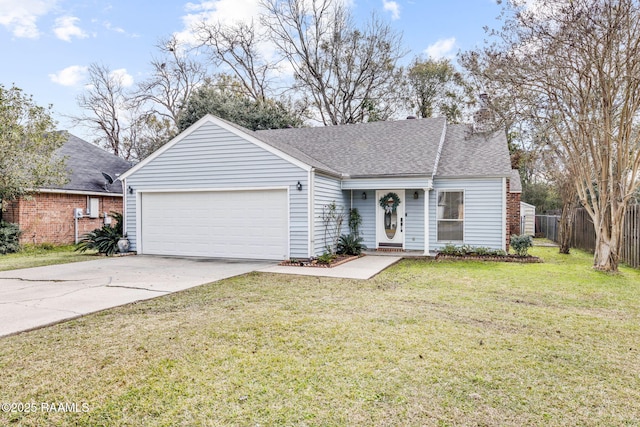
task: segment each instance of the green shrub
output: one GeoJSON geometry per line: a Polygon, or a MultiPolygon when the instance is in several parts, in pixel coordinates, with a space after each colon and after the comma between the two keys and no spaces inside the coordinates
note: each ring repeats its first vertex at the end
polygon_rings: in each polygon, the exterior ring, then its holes
{"type": "Polygon", "coordinates": [[[481,256],[503,256],[507,255],[505,251],[500,249],[492,249],[485,247],[474,247],[466,244],[461,246],[457,246],[453,244],[447,244],[437,251],[439,253],[445,255],[461,256],[473,254],[481,256]]]}
{"type": "Polygon", "coordinates": [[[318,263],[325,264],[330,264],[335,258],[336,260],[336,255],[329,252],[324,252],[322,255],[317,258],[318,263]]]}
{"type": "Polygon", "coordinates": [[[459,247],[453,244],[447,244],[438,250],[439,254],[449,255],[464,255],[463,250],[462,252],[462,247],[459,247]]]}
{"type": "Polygon", "coordinates": [[[88,250],[95,250],[108,256],[113,255],[118,252],[118,247],[117,243],[122,236],[117,231],[115,228],[105,224],[102,228],[96,229],[84,235],[80,240],[77,246],[76,250],[80,252],[84,252],[88,250]]]}
{"type": "Polygon", "coordinates": [[[114,226],[115,229],[118,234],[122,236],[124,234],[123,231],[123,216],[122,214],[117,212],[111,211],[109,214],[116,222],[114,226]]]}
{"type": "Polygon", "coordinates": [[[494,251],[489,248],[485,247],[477,247],[474,249],[474,253],[478,255],[489,255],[494,251]]]}
{"type": "Polygon", "coordinates": [[[116,224],[112,227],[108,225],[104,225],[102,228],[96,229],[84,235],[80,240],[77,246],[76,250],[82,252],[89,250],[96,250],[100,253],[110,256],[118,252],[118,241],[122,238],[123,234],[122,215],[116,212],[111,212],[110,215],[116,220],[116,224]]]}
{"type": "Polygon", "coordinates": [[[20,251],[19,239],[21,232],[17,224],[9,223],[2,221],[0,223],[0,254],[14,253],[20,251]]]}
{"type": "Polygon", "coordinates": [[[352,255],[359,256],[366,247],[363,243],[363,238],[359,236],[354,233],[350,233],[352,234],[344,235],[344,234],[340,236],[337,246],[337,254],[352,255]]]}
{"type": "Polygon", "coordinates": [[[527,235],[511,235],[511,246],[516,252],[518,256],[524,257],[528,255],[529,248],[533,246],[533,240],[531,236],[527,235]]]}
{"type": "Polygon", "coordinates": [[[349,218],[348,223],[351,233],[357,236],[359,235],[359,229],[362,223],[362,218],[357,208],[352,208],[349,212],[349,218]]]}

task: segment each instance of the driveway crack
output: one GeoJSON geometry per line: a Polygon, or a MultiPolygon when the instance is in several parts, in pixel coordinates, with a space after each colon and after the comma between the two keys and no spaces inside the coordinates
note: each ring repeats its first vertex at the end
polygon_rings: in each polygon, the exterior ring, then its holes
{"type": "Polygon", "coordinates": [[[151,289],[143,287],[128,286],[122,285],[113,285],[109,284],[104,287],[113,288],[119,288],[137,290],[143,290],[152,292],[163,293],[168,293],[171,291],[159,290],[151,289]]]}
{"type": "Polygon", "coordinates": [[[0,277],[0,280],[14,280],[28,282],[51,282],[55,283],[74,282],[79,282],[87,279],[29,279],[18,277],[0,277]]]}

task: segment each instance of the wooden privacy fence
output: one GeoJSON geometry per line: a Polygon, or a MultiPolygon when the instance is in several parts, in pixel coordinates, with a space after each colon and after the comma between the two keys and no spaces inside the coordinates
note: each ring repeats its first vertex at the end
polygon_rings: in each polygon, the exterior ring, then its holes
{"type": "MultiPolygon", "coordinates": [[[[621,253],[621,261],[634,268],[640,268],[640,204],[628,207],[623,231],[621,253]]],[[[593,222],[584,208],[575,209],[573,231],[571,241],[571,247],[594,252],[596,236],[593,222]]],[[[559,241],[558,235],[560,216],[556,215],[536,215],[536,235],[541,235],[556,242],[559,241]]]]}

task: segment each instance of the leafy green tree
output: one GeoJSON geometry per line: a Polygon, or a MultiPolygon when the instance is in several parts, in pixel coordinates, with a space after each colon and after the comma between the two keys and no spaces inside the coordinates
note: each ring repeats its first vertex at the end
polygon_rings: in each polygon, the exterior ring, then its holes
{"type": "Polygon", "coordinates": [[[419,117],[426,118],[438,115],[447,117],[449,123],[457,123],[461,122],[466,105],[470,103],[469,87],[465,82],[461,73],[457,71],[449,60],[445,59],[438,60],[430,58],[426,59],[416,58],[410,66],[407,73],[407,77],[410,89],[410,103],[416,110],[419,117]]]}
{"type": "Polygon", "coordinates": [[[37,105],[31,96],[24,94],[22,90],[14,86],[6,88],[0,83],[0,201],[9,201],[26,194],[36,189],[52,185],[59,185],[65,183],[66,175],[64,159],[54,157],[54,151],[61,147],[66,140],[66,135],[55,130],[55,123],[51,115],[51,107],[45,108],[37,105]]]}
{"type": "Polygon", "coordinates": [[[529,182],[525,181],[523,184],[522,201],[530,204],[536,206],[536,214],[543,214],[552,211],[556,211],[562,209],[562,201],[555,188],[552,184],[545,182],[529,182]]]}
{"type": "Polygon", "coordinates": [[[298,115],[292,112],[281,102],[269,99],[258,101],[241,92],[234,89],[233,85],[208,83],[209,84],[198,89],[191,95],[179,119],[179,127],[180,131],[185,129],[207,114],[211,114],[251,130],[284,128],[289,127],[298,127],[303,123],[298,115]]]}

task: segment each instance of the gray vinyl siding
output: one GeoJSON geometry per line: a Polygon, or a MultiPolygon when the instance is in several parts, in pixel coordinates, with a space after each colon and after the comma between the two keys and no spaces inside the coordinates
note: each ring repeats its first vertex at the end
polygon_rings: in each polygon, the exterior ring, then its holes
{"type": "Polygon", "coordinates": [[[429,222],[430,250],[436,250],[449,242],[437,242],[437,199],[438,191],[446,189],[464,191],[464,242],[451,242],[457,244],[467,244],[473,246],[482,246],[497,249],[503,249],[503,232],[504,226],[503,219],[504,199],[502,178],[454,179],[448,179],[443,178],[434,180],[434,188],[430,193],[429,205],[430,209],[429,222]]]}
{"type": "Polygon", "coordinates": [[[314,174],[314,242],[313,246],[315,251],[313,255],[321,255],[325,250],[325,227],[322,220],[323,214],[323,207],[335,202],[339,212],[341,209],[343,213],[343,222],[341,234],[348,233],[348,218],[350,206],[349,199],[349,192],[341,190],[341,180],[319,174],[314,174]]]}
{"type": "MultiPolygon", "coordinates": [[[[201,126],[127,178],[125,183],[136,191],[153,190],[172,190],[262,188],[289,187],[290,243],[290,257],[308,257],[308,172],[301,168],[213,123],[204,122],[201,126]],[[302,192],[295,189],[298,181],[302,184],[302,192]]],[[[126,231],[132,244],[132,250],[136,250],[137,241],[136,230],[136,194],[130,195],[125,192],[127,207],[126,231]]]]}
{"type": "Polygon", "coordinates": [[[425,241],[424,206],[424,190],[412,189],[406,189],[405,194],[405,249],[410,250],[424,250],[425,241]],[[418,192],[418,199],[414,199],[414,193],[418,192]]]}
{"type": "Polygon", "coordinates": [[[352,203],[353,208],[357,208],[362,219],[362,223],[360,227],[360,236],[364,239],[363,242],[367,247],[367,248],[372,250],[376,248],[376,212],[377,202],[375,199],[375,190],[353,190],[352,203]],[[364,192],[366,195],[366,199],[361,198],[364,192]]]}

